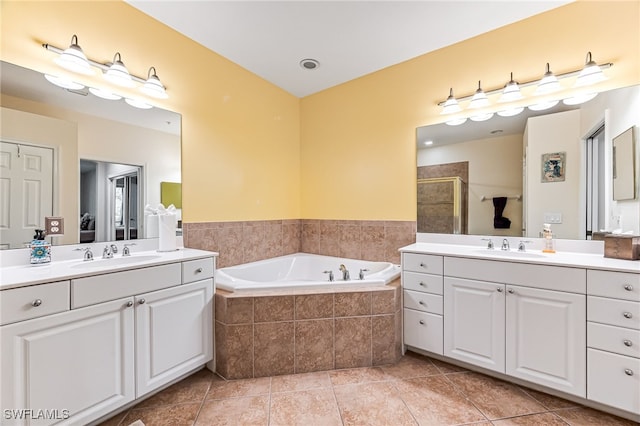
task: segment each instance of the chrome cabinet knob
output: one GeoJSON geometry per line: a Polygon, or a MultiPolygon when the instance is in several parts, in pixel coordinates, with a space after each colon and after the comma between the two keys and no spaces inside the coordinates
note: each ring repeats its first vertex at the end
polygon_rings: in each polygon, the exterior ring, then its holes
{"type": "Polygon", "coordinates": [[[419,302],[420,305],[425,306],[426,305],[425,302],[424,303],[421,299],[419,302]]]}
{"type": "Polygon", "coordinates": [[[425,283],[421,281],[419,284],[419,285],[424,287],[427,285],[425,283]]]}
{"type": "Polygon", "coordinates": [[[633,286],[630,284],[626,284],[622,287],[627,291],[633,291],[633,286]]]}
{"type": "Polygon", "coordinates": [[[625,339],[624,341],[623,339],[623,344],[628,347],[631,347],[633,344],[631,340],[625,339]]]}
{"type": "Polygon", "coordinates": [[[195,271],[195,273],[201,273],[203,272],[203,268],[199,267],[201,268],[197,268],[195,271]]]}
{"type": "Polygon", "coordinates": [[[424,325],[425,324],[424,320],[419,320],[419,324],[424,325]]]}
{"type": "Polygon", "coordinates": [[[41,305],[42,304],[42,300],[40,299],[36,299],[34,300],[33,300],[31,304],[33,307],[37,307],[41,305]]]}
{"type": "Polygon", "coordinates": [[[495,290],[497,290],[497,292],[501,293],[503,292],[503,288],[501,287],[499,287],[495,290]]]}
{"type": "Polygon", "coordinates": [[[633,370],[629,369],[624,369],[625,374],[629,376],[633,376],[634,374],[633,370]]]}
{"type": "Polygon", "coordinates": [[[421,262],[419,265],[420,267],[427,268],[427,265],[421,262]]]}
{"type": "Polygon", "coordinates": [[[633,317],[632,313],[628,312],[624,312],[623,315],[625,318],[630,319],[633,317]]]}
{"type": "Polygon", "coordinates": [[[128,301],[126,305],[128,307],[132,307],[134,305],[133,301],[128,301]]]}
{"type": "Polygon", "coordinates": [[[141,305],[145,303],[147,301],[143,298],[142,298],[140,299],[139,299],[138,303],[141,305]]]}
{"type": "Polygon", "coordinates": [[[511,288],[509,288],[508,291],[508,293],[513,294],[516,292],[511,288]]]}

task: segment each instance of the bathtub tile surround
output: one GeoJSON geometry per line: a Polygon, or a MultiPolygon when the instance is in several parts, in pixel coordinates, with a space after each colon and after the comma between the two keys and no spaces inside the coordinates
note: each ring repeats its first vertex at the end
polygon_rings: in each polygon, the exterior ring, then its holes
{"type": "Polygon", "coordinates": [[[318,220],[314,219],[292,219],[288,220],[183,223],[184,246],[219,252],[218,264],[221,268],[284,255],[301,252],[374,261],[387,261],[400,264],[399,248],[415,242],[416,230],[416,223],[411,221],[318,220]]]}
{"type": "Polygon", "coordinates": [[[263,425],[303,424],[312,425],[433,425],[438,424],[457,425],[461,424],[488,425],[589,425],[630,426],[636,423],[576,404],[572,402],[475,373],[454,365],[408,352],[398,363],[379,366],[227,381],[206,370],[202,370],[104,422],[99,426],[126,426],[139,419],[146,425],[163,424],[193,426],[218,424],[263,425]],[[509,412],[500,412],[505,406],[509,412]]]}
{"type": "Polygon", "coordinates": [[[400,279],[387,285],[373,288],[344,290],[327,289],[305,290],[302,294],[286,295],[277,295],[278,290],[255,292],[248,295],[218,290],[215,296],[216,356],[218,373],[226,379],[237,379],[386,364],[396,362],[401,355],[400,310],[400,279]]]}

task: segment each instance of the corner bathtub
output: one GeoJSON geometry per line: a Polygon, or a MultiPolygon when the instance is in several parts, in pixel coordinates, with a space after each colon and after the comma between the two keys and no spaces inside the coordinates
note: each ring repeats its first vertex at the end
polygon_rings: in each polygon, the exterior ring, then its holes
{"type": "Polygon", "coordinates": [[[384,286],[400,276],[400,266],[387,262],[375,262],[302,253],[293,254],[219,269],[216,273],[216,288],[232,292],[251,290],[280,289],[302,289],[322,287],[365,285],[379,285],[384,286]],[[342,263],[350,273],[351,280],[347,281],[343,280],[342,273],[338,270],[342,263]],[[330,282],[324,271],[333,271],[334,281],[330,282]],[[363,280],[359,280],[359,273],[361,269],[367,269],[363,280]]]}

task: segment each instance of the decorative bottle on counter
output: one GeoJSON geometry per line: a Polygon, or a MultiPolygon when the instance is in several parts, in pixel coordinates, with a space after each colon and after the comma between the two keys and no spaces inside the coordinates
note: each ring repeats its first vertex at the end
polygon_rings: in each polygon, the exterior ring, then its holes
{"type": "Polygon", "coordinates": [[[555,253],[553,234],[550,227],[551,225],[546,223],[545,222],[543,231],[544,245],[542,252],[547,253],[555,253]]]}
{"type": "Polygon", "coordinates": [[[37,265],[46,264],[51,262],[51,246],[49,242],[45,240],[44,230],[36,229],[33,241],[29,244],[30,250],[30,264],[37,265]]]}

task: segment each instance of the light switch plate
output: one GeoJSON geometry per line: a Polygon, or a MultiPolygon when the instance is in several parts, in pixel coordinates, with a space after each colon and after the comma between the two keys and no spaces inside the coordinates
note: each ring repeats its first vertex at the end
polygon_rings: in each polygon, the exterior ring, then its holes
{"type": "Polygon", "coordinates": [[[544,215],[544,223],[557,224],[561,224],[562,222],[562,213],[556,212],[545,212],[544,215]]]}
{"type": "Polygon", "coordinates": [[[64,219],[61,217],[45,217],[45,235],[49,236],[64,235],[64,219]]]}

